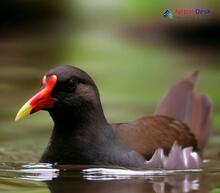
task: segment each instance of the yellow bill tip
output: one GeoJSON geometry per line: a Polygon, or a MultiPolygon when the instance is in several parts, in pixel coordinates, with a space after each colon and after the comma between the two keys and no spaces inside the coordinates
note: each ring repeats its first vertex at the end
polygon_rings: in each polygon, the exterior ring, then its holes
{"type": "Polygon", "coordinates": [[[22,119],[30,115],[33,108],[29,103],[28,101],[27,104],[26,102],[18,112],[15,118],[15,121],[17,121],[22,119]]]}

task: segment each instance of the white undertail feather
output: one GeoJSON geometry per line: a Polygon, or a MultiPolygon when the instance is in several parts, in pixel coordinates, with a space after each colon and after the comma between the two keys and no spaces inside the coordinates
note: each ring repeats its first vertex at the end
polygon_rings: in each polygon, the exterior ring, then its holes
{"type": "Polygon", "coordinates": [[[159,149],[156,150],[151,159],[145,162],[145,163],[148,168],[165,169],[173,170],[174,168],[175,170],[182,169],[197,169],[201,168],[202,164],[202,161],[198,153],[193,151],[192,148],[193,147],[189,147],[183,148],[175,143],[174,143],[172,147],[168,156],[166,156],[163,150],[159,148],[159,149]]]}

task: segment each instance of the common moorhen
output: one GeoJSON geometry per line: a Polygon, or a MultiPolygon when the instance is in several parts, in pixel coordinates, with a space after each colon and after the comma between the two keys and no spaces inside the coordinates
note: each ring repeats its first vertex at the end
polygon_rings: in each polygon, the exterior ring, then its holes
{"type": "Polygon", "coordinates": [[[48,111],[54,122],[54,128],[48,145],[40,160],[42,162],[64,164],[106,164],[136,168],[148,168],[153,167],[178,169],[181,168],[196,168],[200,162],[199,156],[202,156],[202,152],[207,142],[212,126],[212,102],[206,95],[195,95],[193,90],[198,78],[198,72],[194,72],[191,76],[179,82],[171,88],[156,109],[154,116],[144,117],[129,123],[109,124],[105,118],[100,100],[99,93],[95,83],[87,73],[78,68],[71,66],[60,66],[49,71],[42,79],[42,86],[39,92],[35,95],[21,108],[16,117],[16,121],[40,110],[44,110],[48,111]]]}

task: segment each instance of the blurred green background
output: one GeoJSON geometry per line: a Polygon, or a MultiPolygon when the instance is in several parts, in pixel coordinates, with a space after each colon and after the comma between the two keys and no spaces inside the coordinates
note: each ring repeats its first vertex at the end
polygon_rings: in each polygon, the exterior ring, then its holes
{"type": "Polygon", "coordinates": [[[27,1],[11,0],[2,0],[0,8],[0,97],[0,160],[5,161],[36,162],[48,140],[53,123],[46,112],[39,113],[19,122],[13,122],[18,109],[39,89],[43,75],[51,68],[64,64],[71,64],[81,68],[89,73],[95,80],[99,88],[102,102],[107,119],[111,122],[121,122],[133,120],[142,116],[151,115],[154,111],[155,107],[170,86],[180,79],[190,74],[195,70],[199,70],[201,74],[201,81],[197,88],[198,92],[208,94],[214,100],[214,132],[207,151],[207,156],[219,156],[220,112],[220,69],[219,65],[220,61],[220,21],[219,12],[220,4],[218,0],[202,1],[193,0],[189,1],[164,1],[158,0],[154,1],[140,0],[107,0],[103,1],[93,0],[67,0],[59,1],[31,0],[27,1]],[[162,14],[168,9],[172,10],[179,9],[191,9],[198,8],[211,10],[211,14],[192,17],[165,19],[162,14]]]}

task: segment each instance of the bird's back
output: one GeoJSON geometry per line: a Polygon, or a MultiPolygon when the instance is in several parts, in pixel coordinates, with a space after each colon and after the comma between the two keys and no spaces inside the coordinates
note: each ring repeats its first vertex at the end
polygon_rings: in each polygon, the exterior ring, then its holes
{"type": "Polygon", "coordinates": [[[165,116],[155,115],[157,116],[145,117],[129,123],[114,124],[112,125],[116,138],[118,144],[123,147],[130,150],[135,150],[146,158],[150,159],[154,153],[156,149],[160,148],[164,149],[165,153],[168,154],[172,146],[175,142],[181,146],[184,147],[192,146],[196,151],[197,147],[197,142],[194,136],[187,125],[179,121],[169,117],[165,116]]]}

